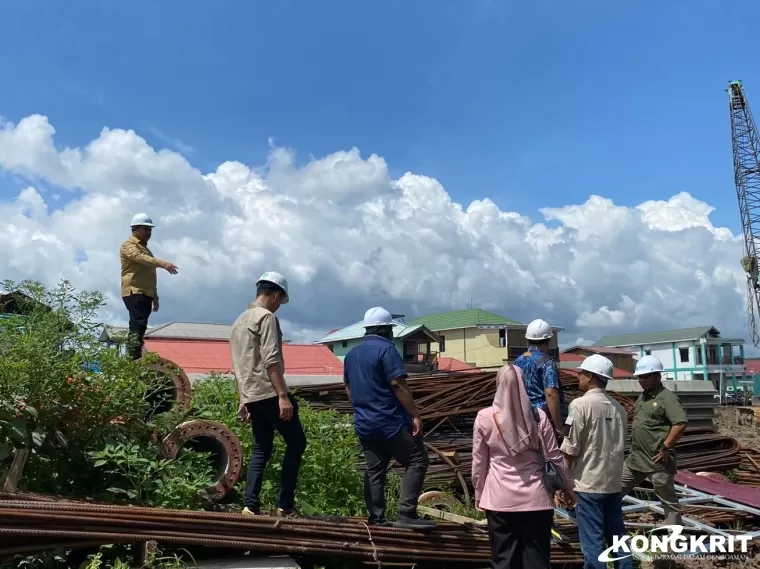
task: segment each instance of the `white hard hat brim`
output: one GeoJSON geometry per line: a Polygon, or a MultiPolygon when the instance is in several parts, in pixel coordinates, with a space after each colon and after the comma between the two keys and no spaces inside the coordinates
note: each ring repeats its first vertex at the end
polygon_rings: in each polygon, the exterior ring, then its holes
{"type": "Polygon", "coordinates": [[[266,279],[261,279],[256,283],[257,287],[260,283],[265,282],[267,282],[275,285],[280,288],[280,291],[284,293],[284,297],[282,301],[282,304],[287,304],[289,301],[289,295],[287,291],[278,283],[274,281],[266,279]]]}
{"type": "Polygon", "coordinates": [[[155,227],[155,225],[151,223],[144,222],[142,223],[136,223],[131,226],[134,227],[145,226],[148,227],[155,227]]]}

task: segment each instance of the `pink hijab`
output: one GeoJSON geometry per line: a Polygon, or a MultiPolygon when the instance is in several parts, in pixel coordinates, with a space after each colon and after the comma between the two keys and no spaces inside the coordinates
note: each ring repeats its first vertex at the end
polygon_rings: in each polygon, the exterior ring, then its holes
{"type": "Polygon", "coordinates": [[[508,364],[499,369],[496,380],[496,394],[493,402],[494,418],[497,428],[506,445],[509,454],[515,455],[526,449],[539,435],[537,426],[524,385],[523,372],[519,367],[508,364]]]}

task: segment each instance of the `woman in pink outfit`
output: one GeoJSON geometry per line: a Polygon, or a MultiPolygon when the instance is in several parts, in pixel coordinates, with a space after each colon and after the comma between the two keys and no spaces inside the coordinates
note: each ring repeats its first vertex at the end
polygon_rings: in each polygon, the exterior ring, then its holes
{"type": "Polygon", "coordinates": [[[486,512],[491,544],[493,569],[550,569],[551,531],[555,498],[567,506],[566,499],[572,501],[572,482],[557,444],[553,428],[546,414],[540,409],[535,416],[524,386],[522,370],[508,363],[498,372],[496,380],[496,393],[492,407],[479,411],[474,425],[472,476],[477,508],[486,512]],[[544,483],[541,456],[542,449],[547,461],[553,463],[569,492],[552,496],[544,483]]]}

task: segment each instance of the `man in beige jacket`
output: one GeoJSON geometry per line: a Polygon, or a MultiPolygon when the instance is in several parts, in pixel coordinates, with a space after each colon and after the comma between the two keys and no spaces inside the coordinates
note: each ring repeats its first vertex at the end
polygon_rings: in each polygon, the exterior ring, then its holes
{"type": "Polygon", "coordinates": [[[280,433],[287,445],[281,470],[280,487],[276,515],[282,517],[291,517],[295,515],[294,498],[301,459],[306,447],[306,439],[298,414],[298,407],[285,382],[282,337],[279,322],[274,313],[289,300],[287,280],[280,274],[272,271],[263,274],[257,283],[257,297],[238,318],[233,325],[230,340],[234,372],[236,377],[240,402],[238,413],[240,420],[251,422],[255,446],[249,463],[243,515],[257,515],[261,513],[260,494],[268,461],[272,456],[275,430],[280,433]]]}

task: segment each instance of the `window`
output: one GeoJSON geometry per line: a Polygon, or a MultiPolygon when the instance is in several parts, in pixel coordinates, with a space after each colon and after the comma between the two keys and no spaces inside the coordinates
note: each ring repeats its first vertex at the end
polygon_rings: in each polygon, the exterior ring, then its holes
{"type": "Polygon", "coordinates": [[[347,348],[348,344],[348,343],[345,339],[341,344],[342,348],[347,348]]]}
{"type": "Polygon", "coordinates": [[[439,352],[442,353],[446,351],[445,342],[445,336],[441,335],[440,337],[439,352]]]}
{"type": "Polygon", "coordinates": [[[499,347],[503,348],[506,347],[506,329],[499,329],[499,347]]]}
{"type": "Polygon", "coordinates": [[[645,355],[651,355],[651,350],[646,350],[644,351],[645,355]]]}
{"type": "Polygon", "coordinates": [[[679,348],[679,352],[680,360],[681,363],[688,363],[689,361],[689,348],[679,348]]]}

